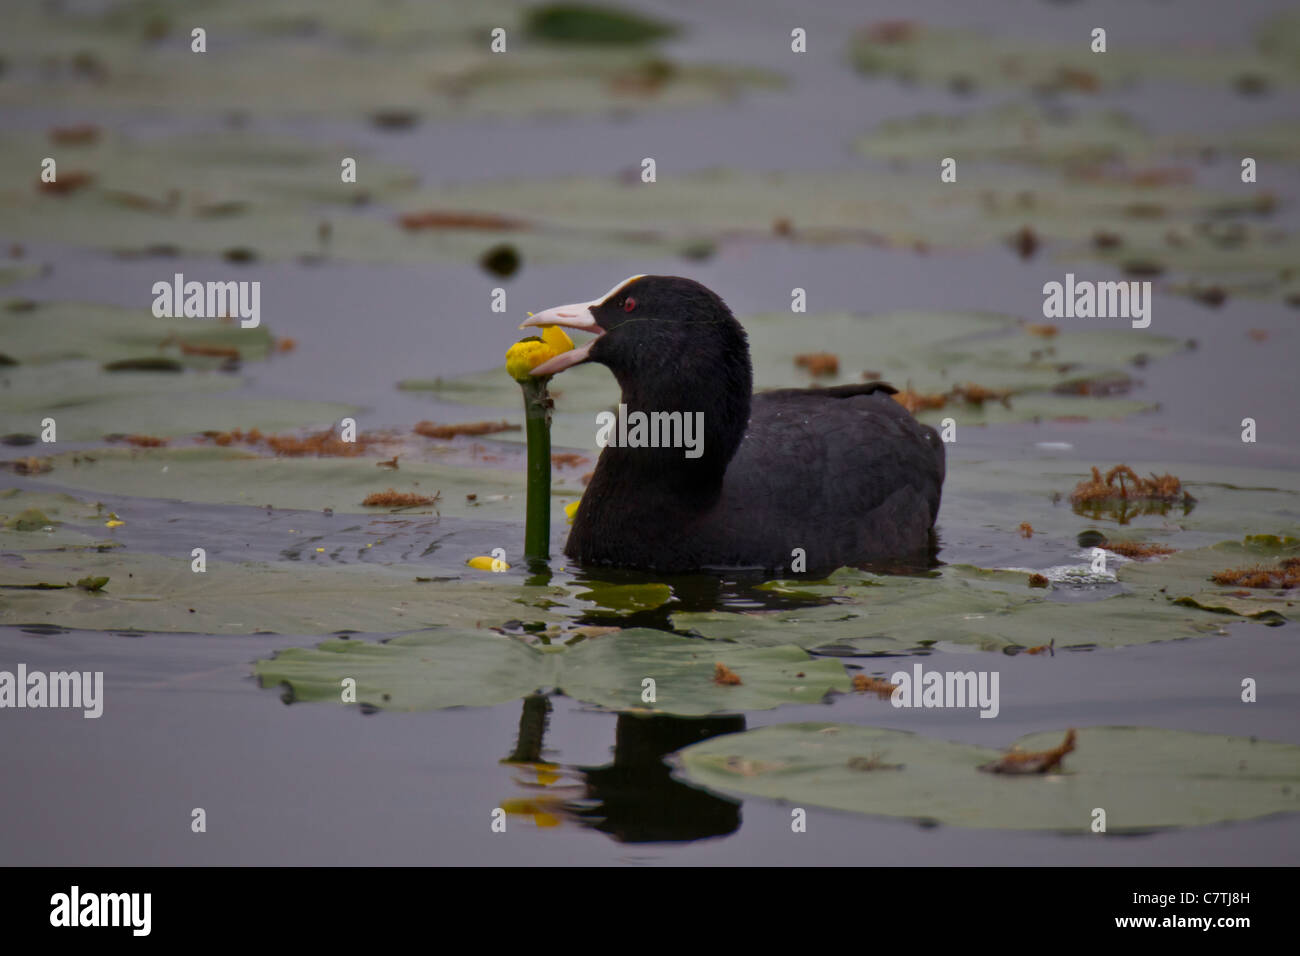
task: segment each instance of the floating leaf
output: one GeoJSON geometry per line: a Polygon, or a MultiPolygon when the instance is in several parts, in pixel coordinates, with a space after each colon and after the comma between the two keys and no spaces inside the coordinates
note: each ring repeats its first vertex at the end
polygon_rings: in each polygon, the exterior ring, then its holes
{"type": "Polygon", "coordinates": [[[314,649],[290,649],[254,667],[264,686],[289,683],[295,700],[341,700],[342,679],[350,676],[357,681],[357,701],[388,709],[415,710],[496,703],[522,697],[539,688],[560,688],[570,697],[611,708],[684,715],[699,715],[771,708],[786,703],[819,701],[832,690],[845,691],[849,683],[842,666],[835,661],[814,661],[798,648],[732,649],[727,660],[746,677],[743,687],[721,687],[712,681],[716,650],[704,643],[644,629],[631,629],[568,646],[540,649],[518,640],[484,632],[449,631],[406,635],[378,645],[360,641],[329,641],[314,649]],[[655,680],[656,701],[643,701],[646,677],[655,680]]]}
{"type": "MultiPolygon", "coordinates": [[[[982,774],[978,768],[999,758],[998,751],[897,731],[843,724],[804,723],[770,726],[709,739],[683,749],[676,758],[684,779],[722,794],[761,797],[801,806],[807,805],[965,827],[1090,833],[1096,807],[1105,809],[1107,833],[1129,833],[1169,827],[1200,826],[1300,810],[1300,748],[1284,743],[1142,727],[1094,727],[1078,730],[1076,750],[1065,757],[1060,772],[1043,775],[982,774]]],[[[1063,730],[1023,737],[1016,745],[1027,751],[1047,750],[1060,744],[1063,730]]]]}

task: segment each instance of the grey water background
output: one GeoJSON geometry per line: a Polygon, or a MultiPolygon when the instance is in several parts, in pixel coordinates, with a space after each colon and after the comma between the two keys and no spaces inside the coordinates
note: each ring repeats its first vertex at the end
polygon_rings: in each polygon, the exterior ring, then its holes
{"type": "MultiPolygon", "coordinates": [[[[1052,864],[1284,864],[1300,849],[1300,819],[1294,816],[1128,837],[961,830],[808,808],[808,833],[792,834],[789,806],[747,798],[730,833],[689,843],[621,843],[592,828],[539,829],[512,818],[507,834],[490,832],[490,810],[523,793],[499,761],[513,750],[521,705],[361,717],[354,708],[284,705],[250,678],[250,662],[281,648],[313,644],[318,636],[119,635],[0,627],[0,668],[104,670],[107,697],[102,719],[85,721],[78,712],[11,710],[0,716],[0,862],[19,864],[1052,864]],[[208,833],[190,833],[190,807],[207,810],[208,833]]],[[[905,8],[840,0],[795,6],[777,2],[661,0],[634,5],[690,27],[668,55],[775,68],[792,79],[784,90],[749,94],[736,104],[638,115],[430,123],[397,134],[306,118],[265,124],[267,130],[322,142],[361,141],[373,155],[412,166],[430,182],[608,172],[654,155],[661,176],[719,165],[758,169],[852,169],[851,136],[886,118],[964,106],[944,90],[909,89],[856,75],[844,59],[847,36],[866,21],[898,16],[1059,41],[1101,26],[1133,43],[1246,43],[1255,24],[1287,3],[911,2],[905,8]],[[789,54],[789,29],[808,29],[810,54],[789,54]]],[[[1002,674],[1002,712],[994,721],[970,711],[898,711],[871,696],[749,714],[747,727],[814,719],[866,723],[1001,748],[1025,733],[1068,725],[1135,724],[1300,742],[1300,627],[1242,624],[1231,636],[1040,658],[936,653],[923,660],[927,669],[997,668],[1002,674]],[[1244,706],[1237,695],[1243,674],[1260,680],[1260,702],[1244,706]]],[[[464,416],[392,383],[497,366],[518,331],[485,307],[493,280],[471,264],[301,266],[262,263],[239,275],[263,280],[262,312],[277,334],[299,340],[293,355],[244,372],[253,382],[246,394],[352,402],[367,408],[366,422],[381,425],[464,416]]],[[[1069,442],[1069,458],[1253,465],[1299,471],[1295,315],[1283,306],[1237,300],[1218,312],[1180,298],[1157,296],[1152,331],[1197,339],[1201,346],[1143,368],[1136,396],[1160,401],[1160,409],[1124,422],[967,427],[950,450],[950,471],[989,456],[1043,459],[1040,442],[1069,442]],[[1259,421],[1260,443],[1245,446],[1236,438],[1246,415],[1259,421]],[[1263,346],[1243,334],[1250,327],[1271,331],[1263,346]]],[[[810,310],[981,309],[1040,316],[1044,263],[1020,261],[1003,248],[929,257],[880,248],[805,248],[757,244],[724,246],[710,261],[606,261],[526,268],[508,284],[512,313],[591,297],[632,272],[689,274],[722,294],[738,315],[786,309],[792,285],[809,289],[810,310]]],[[[1137,91],[1097,95],[1089,105],[1121,107],[1157,131],[1207,132],[1294,116],[1294,101],[1280,95],[1245,100],[1228,90],[1187,90],[1152,82],[1137,91]]],[[[28,243],[30,258],[55,262],[53,275],[12,287],[14,295],[145,305],[158,263],[119,261],[99,253],[28,243]]],[[[556,697],[547,738],[547,760],[593,768],[610,763],[616,717],[556,697]]],[[[97,120],[34,105],[0,115],[7,129],[97,120]]],[[[153,518],[195,523],[235,512],[156,501],[153,518]]],[[[1295,227],[1296,174],[1270,166],[1283,220],[1295,227]]],[[[137,117],[127,129],[171,134],[191,121],[137,117]]]]}

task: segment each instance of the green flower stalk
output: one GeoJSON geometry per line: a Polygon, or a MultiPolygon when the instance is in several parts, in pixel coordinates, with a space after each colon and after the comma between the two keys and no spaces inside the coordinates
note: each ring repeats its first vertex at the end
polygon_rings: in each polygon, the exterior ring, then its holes
{"type": "Polygon", "coordinates": [[[527,448],[527,491],[524,559],[531,565],[549,561],[551,480],[550,426],[553,404],[546,389],[550,376],[538,377],[532,375],[532,370],[560,353],[573,348],[573,342],[561,328],[552,326],[545,329],[541,338],[531,337],[514,344],[507,352],[506,369],[520,384],[524,401],[527,448]]]}

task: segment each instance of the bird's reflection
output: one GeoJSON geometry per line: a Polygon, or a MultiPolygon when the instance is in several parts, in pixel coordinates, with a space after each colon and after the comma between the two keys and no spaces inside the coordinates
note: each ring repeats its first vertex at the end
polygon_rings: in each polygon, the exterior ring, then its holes
{"type": "Polygon", "coordinates": [[[502,803],[508,814],[529,817],[540,827],[557,826],[568,820],[604,833],[623,843],[684,842],[730,834],[740,827],[740,805],[675,780],[664,757],[691,744],[720,735],[741,732],[747,728],[743,714],[697,718],[625,713],[618,715],[613,762],[595,767],[552,764],[544,761],[544,738],[552,705],[547,695],[533,694],[524,700],[518,738],[513,752],[504,762],[532,772],[531,778],[516,777],[516,782],[535,793],[502,803]]]}

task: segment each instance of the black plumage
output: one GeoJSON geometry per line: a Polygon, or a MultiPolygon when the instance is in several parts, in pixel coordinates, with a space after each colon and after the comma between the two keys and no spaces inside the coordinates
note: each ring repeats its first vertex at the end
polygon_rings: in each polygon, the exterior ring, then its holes
{"type": "Polygon", "coordinates": [[[922,558],[931,551],[945,470],[945,447],[934,429],[920,424],[890,396],[896,390],[883,383],[752,393],[752,374],[746,332],[717,295],[693,280],[667,276],[639,276],[625,281],[600,300],[553,309],[530,318],[526,325],[561,325],[598,333],[589,346],[562,355],[534,371],[548,375],[584,360],[606,364],[618,380],[627,412],[703,412],[703,450],[698,458],[687,457],[681,447],[605,447],[582,499],[564,552],[577,563],[671,572],[743,568],[790,571],[795,549],[803,549],[809,570],[886,560],[922,558]]]}

